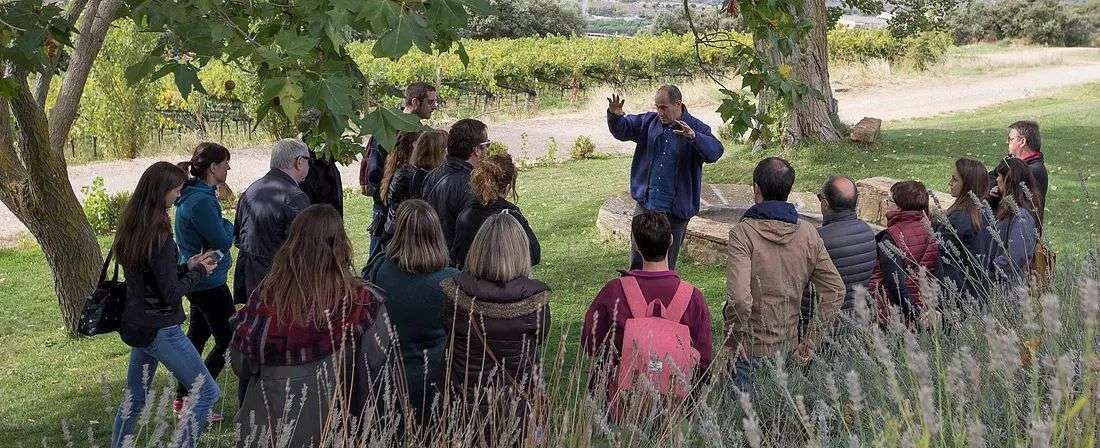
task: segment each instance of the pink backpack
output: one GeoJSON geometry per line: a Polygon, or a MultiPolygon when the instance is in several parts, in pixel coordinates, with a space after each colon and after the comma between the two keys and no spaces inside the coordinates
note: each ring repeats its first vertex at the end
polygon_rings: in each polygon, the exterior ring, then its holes
{"type": "Polygon", "coordinates": [[[672,393],[681,398],[687,394],[687,387],[700,361],[700,354],[693,346],[689,327],[679,323],[689,305],[694,289],[691,284],[681,281],[672,300],[666,308],[660,300],[646,301],[635,277],[623,276],[620,281],[632,316],[626,320],[623,336],[622,353],[613,399],[613,404],[622,392],[631,389],[638,376],[646,376],[661,393],[672,393]],[[655,312],[659,309],[659,317],[655,317],[655,312]]]}

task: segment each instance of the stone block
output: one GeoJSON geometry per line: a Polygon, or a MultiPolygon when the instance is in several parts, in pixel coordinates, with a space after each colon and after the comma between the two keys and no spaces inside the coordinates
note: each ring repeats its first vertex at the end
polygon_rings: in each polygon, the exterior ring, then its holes
{"type": "Polygon", "coordinates": [[[850,139],[855,142],[867,144],[872,144],[876,143],[879,137],[882,123],[881,119],[865,117],[852,127],[850,135],[850,139]]]}
{"type": "MultiPolygon", "coordinates": [[[[887,222],[886,214],[889,209],[890,188],[900,180],[886,177],[872,177],[874,178],[863,179],[856,182],[859,198],[857,205],[857,215],[866,222],[885,228],[887,222]]],[[[953,205],[954,199],[949,194],[932,190],[930,198],[930,209],[935,213],[939,213],[953,205]]]]}

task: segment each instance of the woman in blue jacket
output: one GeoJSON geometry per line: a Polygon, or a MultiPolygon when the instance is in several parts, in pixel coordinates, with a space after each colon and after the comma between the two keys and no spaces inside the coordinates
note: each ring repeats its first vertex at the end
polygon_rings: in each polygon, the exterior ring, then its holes
{"type": "MultiPolygon", "coordinates": [[[[225,147],[215,143],[203,142],[195,148],[191,160],[180,164],[192,177],[185,183],[176,205],[175,226],[175,238],[179,246],[181,262],[196,254],[208,251],[220,251],[221,257],[210,276],[194,284],[186,295],[191,305],[190,322],[187,337],[201,355],[208,340],[213,336],[214,346],[205,359],[205,365],[215,380],[225,365],[225,355],[234,331],[228,321],[235,311],[233,299],[227,284],[227,273],[231,264],[229,253],[233,240],[234,231],[233,224],[224,218],[217,196],[217,187],[226,181],[230,158],[230,153],[225,147]]],[[[173,406],[178,413],[182,407],[189,385],[180,384],[173,406]]],[[[216,413],[211,419],[218,422],[222,417],[216,413]]]]}

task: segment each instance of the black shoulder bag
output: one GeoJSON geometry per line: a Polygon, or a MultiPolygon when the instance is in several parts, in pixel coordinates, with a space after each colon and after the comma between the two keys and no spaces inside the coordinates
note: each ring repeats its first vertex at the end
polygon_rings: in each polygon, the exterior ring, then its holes
{"type": "Polygon", "coordinates": [[[112,279],[106,281],[106,274],[113,258],[113,250],[109,250],[101,269],[96,289],[88,296],[82,311],[77,331],[80,335],[91,336],[113,332],[119,330],[126,298],[126,284],[118,280],[118,264],[115,262],[112,279]]]}

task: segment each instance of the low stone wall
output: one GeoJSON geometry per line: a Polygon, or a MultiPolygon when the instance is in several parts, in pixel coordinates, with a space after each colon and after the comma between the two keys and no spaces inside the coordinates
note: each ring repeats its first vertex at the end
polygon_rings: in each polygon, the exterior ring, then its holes
{"type": "MultiPolygon", "coordinates": [[[[701,194],[701,205],[699,214],[690,221],[681,254],[695,261],[711,263],[724,263],[726,259],[726,247],[730,229],[754,202],[751,186],[726,184],[703,184],[701,194]]],[[[631,221],[636,202],[625,192],[608,199],[599,210],[596,225],[604,238],[629,242],[631,221]]],[[[879,229],[885,226],[889,189],[897,180],[881,177],[856,181],[860,196],[857,211],[858,216],[879,229]]],[[[814,193],[793,192],[788,200],[794,204],[802,219],[820,227],[822,219],[819,202],[814,193]]],[[[937,200],[941,209],[946,209],[954,201],[949,195],[934,192],[933,209],[937,200]]]]}

